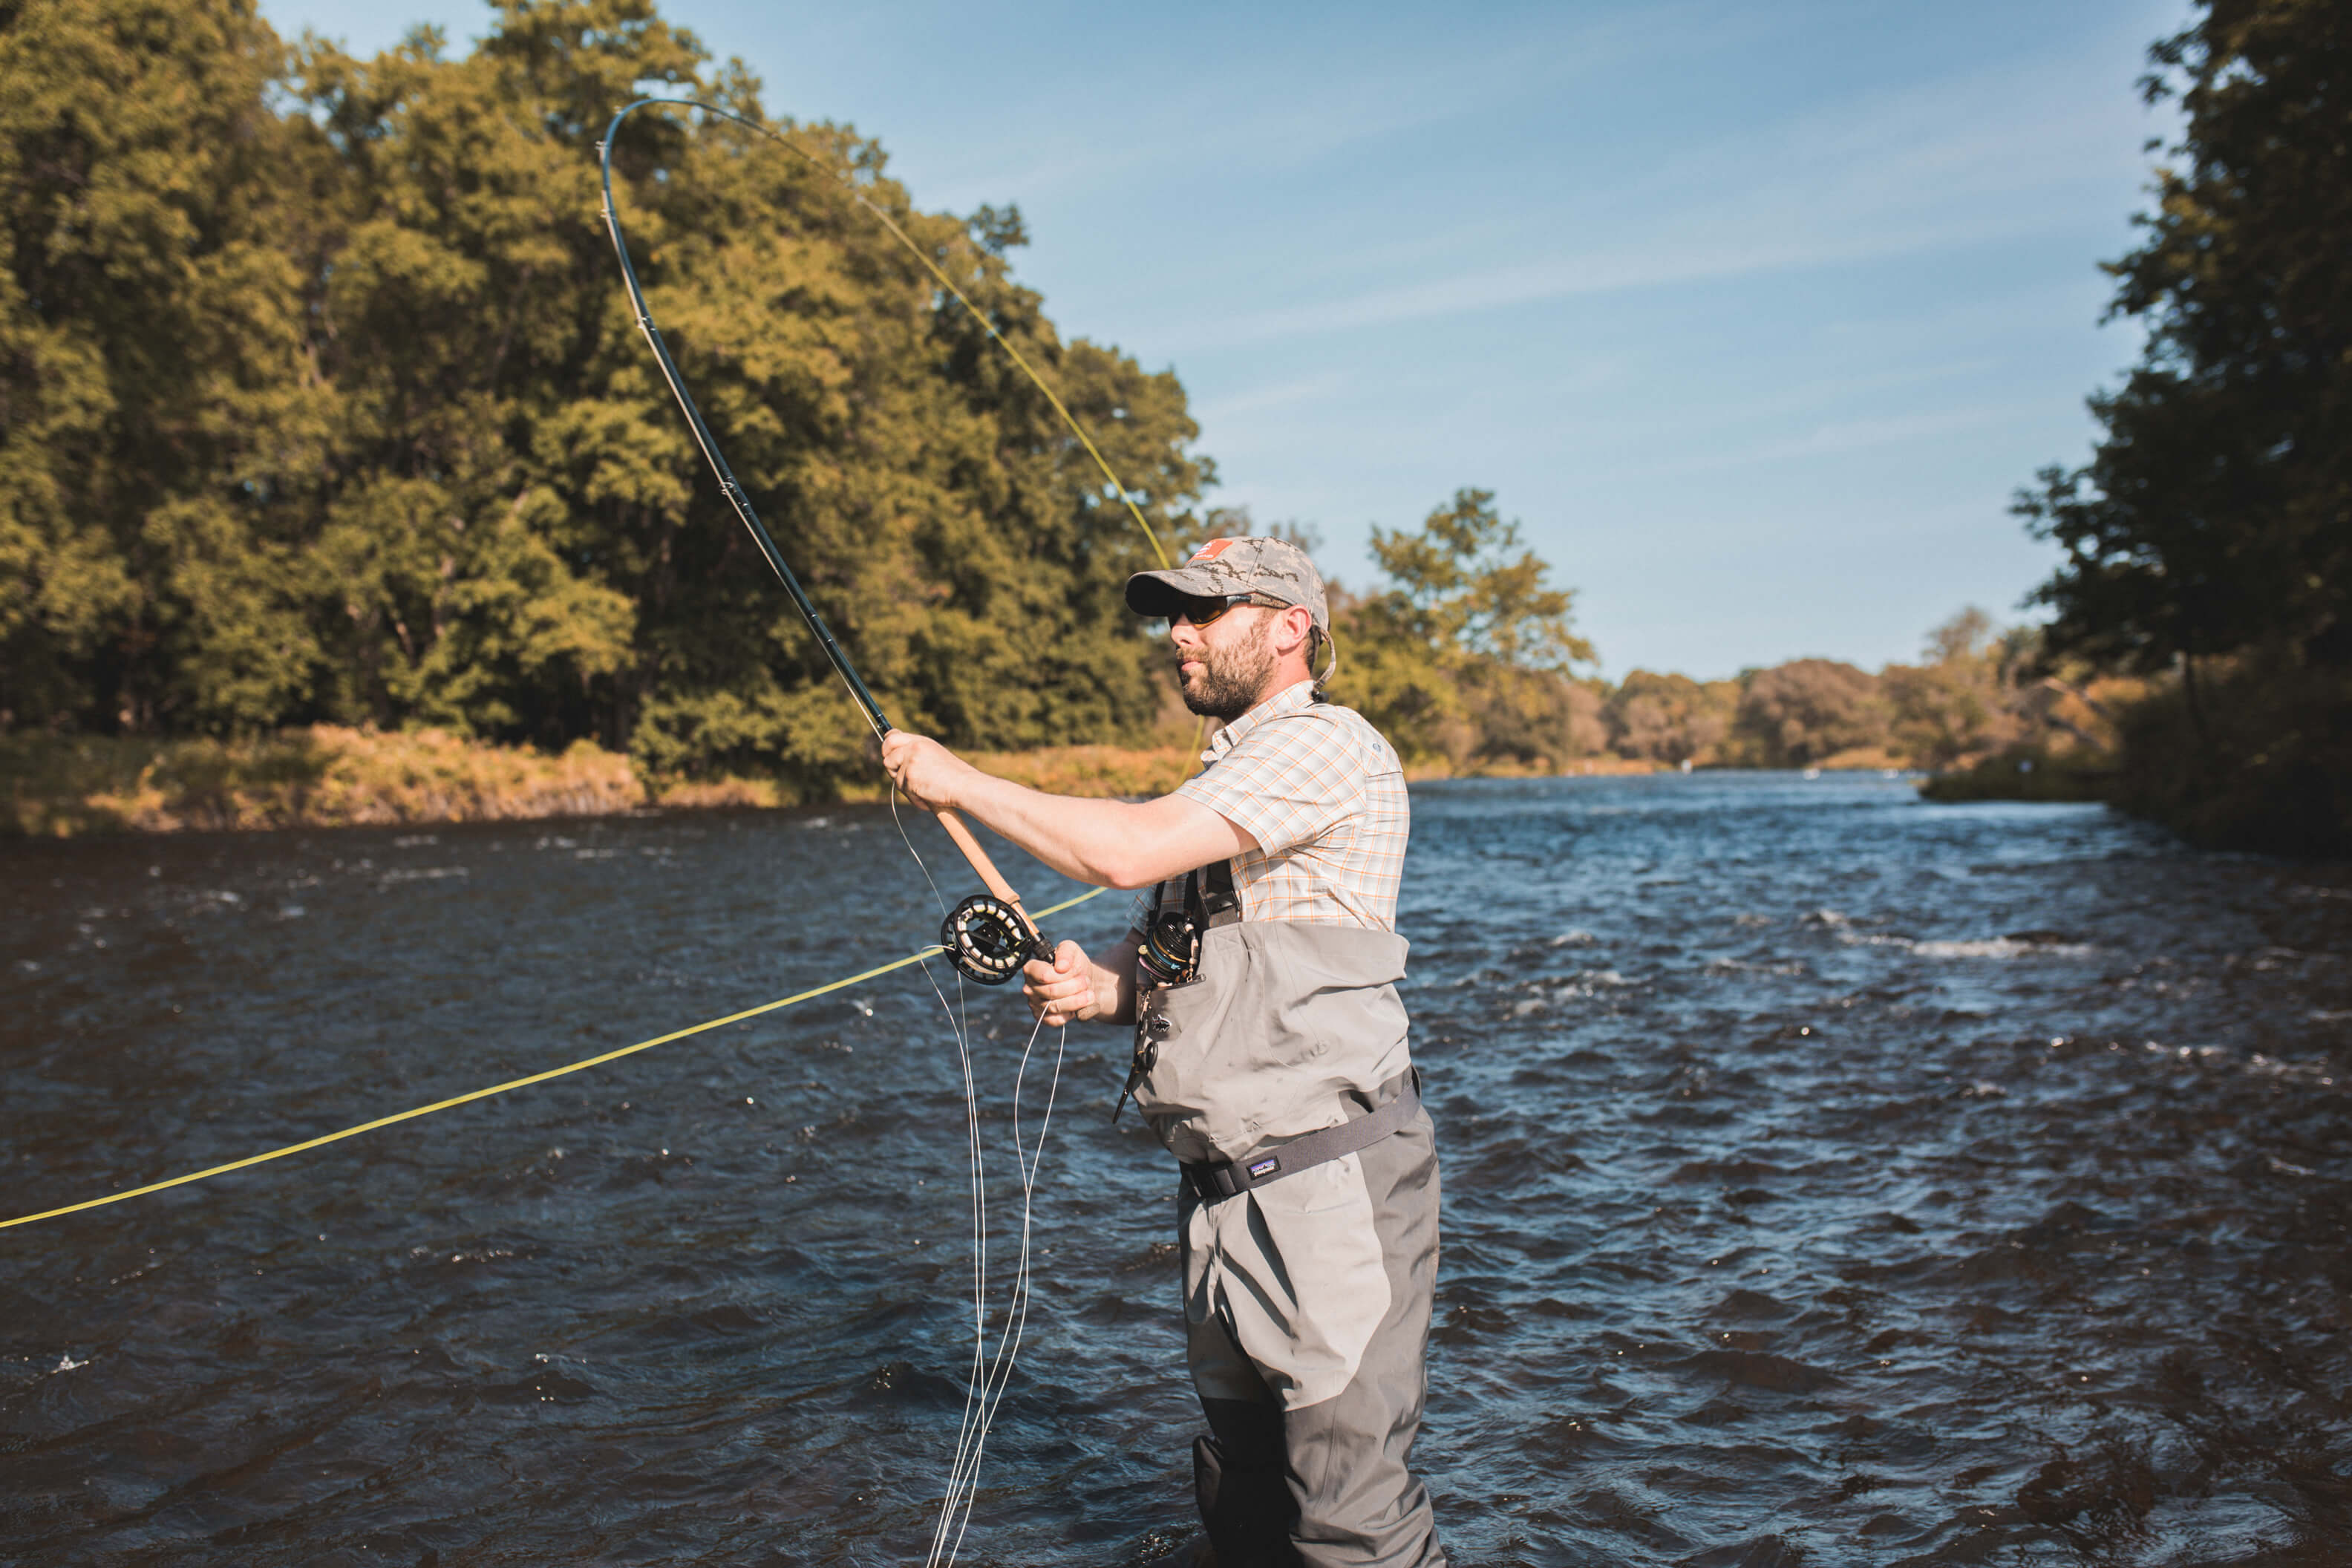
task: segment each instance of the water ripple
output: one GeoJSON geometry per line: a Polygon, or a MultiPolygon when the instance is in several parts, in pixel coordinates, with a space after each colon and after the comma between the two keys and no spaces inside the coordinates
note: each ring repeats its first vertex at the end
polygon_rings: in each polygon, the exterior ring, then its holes
{"type": "MultiPolygon", "coordinates": [[[[1697,777],[1465,783],[1420,788],[1402,924],[1414,944],[1408,990],[1445,1163],[1446,1225],[1422,1462],[1459,1563],[1735,1568],[1853,1563],[2336,1564],[2352,1558],[2352,881],[2343,870],[2191,855],[2092,807],[1923,807],[1900,782],[1697,777]]],[[[971,1239],[961,1082],[937,1000],[913,972],[579,1077],[190,1189],[8,1234],[0,1283],[0,1535],[28,1559],[102,1563],[572,1562],[880,1564],[920,1552],[963,1406],[971,1239]]],[[[768,999],[924,942],[938,915],[914,867],[869,850],[884,813],[835,810],[16,847],[0,870],[0,1045],[10,1206],[45,1206],[242,1154],[768,999]]],[[[1076,1035],[1039,1194],[1031,1344],[988,1452],[968,1559],[1008,1563],[1180,1561],[1193,1538],[1165,1156],[1107,1113],[1124,1051],[1109,1036],[1076,1035]]],[[[1026,1016],[1004,995],[966,996],[983,1090],[1000,1283],[1011,1267],[1011,1083],[1026,1016]]],[[[1058,879],[1005,855],[1033,900],[1059,896],[1058,879]]],[[[1069,933],[1099,940],[1121,912],[1103,900],[1069,933]]]]}

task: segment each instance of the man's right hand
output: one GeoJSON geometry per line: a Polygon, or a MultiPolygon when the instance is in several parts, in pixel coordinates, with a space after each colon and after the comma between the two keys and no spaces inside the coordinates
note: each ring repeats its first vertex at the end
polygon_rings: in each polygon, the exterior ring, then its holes
{"type": "Polygon", "coordinates": [[[1058,1026],[1098,1016],[1103,1010],[1097,991],[1097,970],[1078,942],[1064,940],[1050,961],[1031,959],[1023,968],[1023,994],[1034,1014],[1045,1025],[1058,1026]]]}

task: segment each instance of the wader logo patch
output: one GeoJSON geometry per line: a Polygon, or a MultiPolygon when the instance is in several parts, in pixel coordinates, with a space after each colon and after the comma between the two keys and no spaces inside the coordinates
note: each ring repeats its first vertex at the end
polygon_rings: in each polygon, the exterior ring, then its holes
{"type": "Polygon", "coordinates": [[[1280,1162],[1278,1158],[1270,1156],[1248,1164],[1245,1168],[1248,1174],[1253,1180],[1259,1179],[1280,1169],[1280,1162]]]}

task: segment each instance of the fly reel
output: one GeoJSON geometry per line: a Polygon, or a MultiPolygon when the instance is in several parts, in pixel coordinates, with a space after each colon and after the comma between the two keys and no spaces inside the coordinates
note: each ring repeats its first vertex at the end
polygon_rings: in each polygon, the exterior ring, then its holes
{"type": "Polygon", "coordinates": [[[1190,983],[1198,973],[1201,940],[1199,925],[1187,912],[1180,910],[1158,914],[1149,922],[1137,955],[1139,973],[1153,986],[1176,986],[1190,983]]]}
{"type": "Polygon", "coordinates": [[[989,895],[973,895],[956,906],[942,923],[940,942],[950,963],[963,976],[980,984],[997,985],[1011,980],[1027,960],[1049,958],[1051,953],[1034,935],[1016,907],[989,895]]]}

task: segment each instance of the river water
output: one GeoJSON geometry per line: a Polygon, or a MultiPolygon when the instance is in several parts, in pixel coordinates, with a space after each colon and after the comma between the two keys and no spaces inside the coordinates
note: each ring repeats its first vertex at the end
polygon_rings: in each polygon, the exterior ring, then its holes
{"type": "MultiPolygon", "coordinates": [[[[2094,807],[1922,805],[1901,780],[1706,774],[1633,780],[1468,782],[1417,787],[1403,912],[1417,1037],[1445,1162],[1445,1232],[1422,1462],[1458,1564],[2273,1564],[2352,1563],[2352,869],[2200,856],[2094,807]]],[[[971,1247],[962,1085],[940,1001],[915,969],[590,1071],[184,1188],[0,1233],[0,1555],[22,1562],[164,1564],[920,1563],[963,1409],[971,1247]]],[[[858,809],[12,846],[0,854],[0,1148],[9,1214],[50,1207],[231,1159],[756,1005],[917,948],[938,916],[886,810],[858,809]]],[[[1125,1047],[1109,1033],[1072,1030],[1039,1172],[1026,1340],[990,1441],[962,1561],[1012,1565],[1181,1562],[1192,1538],[1168,1164],[1134,1124],[1108,1121],[1125,1047]]],[[[1018,1230],[1008,1102],[1029,1026],[1015,997],[971,993],[999,1300],[1018,1230]]],[[[1122,925],[1123,896],[1050,922],[1091,942],[1122,925]]],[[[1049,1034],[1024,1080],[1030,1135],[1052,1067],[1049,1034]]],[[[1034,906],[1073,889],[1008,854],[1034,906]]],[[[916,838],[952,894],[954,858],[927,822],[916,838]]]]}

